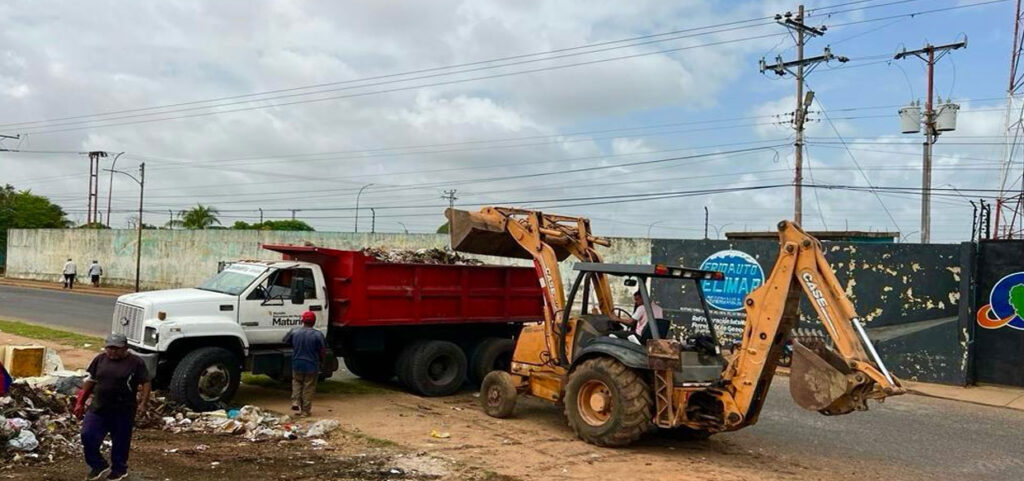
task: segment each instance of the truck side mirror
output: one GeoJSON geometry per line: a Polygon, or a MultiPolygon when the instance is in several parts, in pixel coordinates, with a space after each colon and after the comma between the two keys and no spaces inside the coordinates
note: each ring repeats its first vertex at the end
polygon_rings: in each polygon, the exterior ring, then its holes
{"type": "Polygon", "coordinates": [[[305,302],[304,283],[304,278],[295,276],[297,277],[293,277],[291,284],[291,290],[290,295],[292,304],[302,304],[305,302]]]}
{"type": "Polygon", "coordinates": [[[637,279],[628,278],[623,281],[624,285],[628,287],[635,287],[637,284],[637,279]]]}

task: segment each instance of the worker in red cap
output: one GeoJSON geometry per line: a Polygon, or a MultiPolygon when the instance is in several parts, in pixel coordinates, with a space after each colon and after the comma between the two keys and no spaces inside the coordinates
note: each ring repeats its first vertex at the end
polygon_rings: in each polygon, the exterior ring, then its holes
{"type": "Polygon", "coordinates": [[[292,329],[285,335],[283,342],[292,346],[292,410],[299,411],[299,416],[311,416],[312,397],[315,392],[321,365],[325,358],[326,352],[326,340],[323,333],[315,328],[317,319],[314,312],[306,311],[301,316],[302,326],[292,329]]]}

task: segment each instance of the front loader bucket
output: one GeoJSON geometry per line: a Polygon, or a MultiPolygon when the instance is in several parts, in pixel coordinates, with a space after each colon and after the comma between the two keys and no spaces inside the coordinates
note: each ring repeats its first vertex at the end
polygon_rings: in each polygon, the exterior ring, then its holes
{"type": "Polygon", "coordinates": [[[532,255],[516,242],[506,230],[503,218],[496,215],[492,216],[479,212],[471,212],[455,209],[446,209],[446,216],[449,221],[449,230],[452,250],[461,252],[475,254],[528,259],[533,259],[532,255]]]}
{"type": "Polygon", "coordinates": [[[807,410],[821,411],[827,414],[843,414],[852,410],[848,390],[851,386],[848,368],[839,356],[821,344],[812,349],[794,340],[793,346],[790,380],[790,394],[797,404],[807,410]]]}

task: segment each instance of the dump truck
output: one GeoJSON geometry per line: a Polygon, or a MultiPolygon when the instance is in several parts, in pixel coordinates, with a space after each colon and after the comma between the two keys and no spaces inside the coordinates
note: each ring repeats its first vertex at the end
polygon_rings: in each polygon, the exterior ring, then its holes
{"type": "Polygon", "coordinates": [[[144,360],[156,387],[168,390],[171,397],[197,410],[215,410],[232,399],[244,371],[278,379],[289,378],[291,350],[281,342],[287,332],[300,324],[300,316],[307,310],[318,314],[315,328],[325,333],[330,351],[320,376],[327,377],[339,368],[337,358],[342,357],[348,370],[363,378],[380,381],[395,377],[412,392],[427,396],[448,395],[459,389],[468,378],[478,383],[492,369],[509,367],[514,339],[523,324],[543,320],[543,300],[534,270],[528,267],[418,264],[381,262],[360,252],[311,246],[263,245],[265,249],[283,254],[283,261],[235,261],[195,288],[150,291],[119,296],[115,305],[111,331],[126,334],[132,351],[144,360]]]}
{"type": "Polygon", "coordinates": [[[746,322],[739,342],[730,342],[717,335],[714,319],[704,296],[705,285],[727,279],[722,272],[660,264],[646,265],[604,263],[596,247],[610,245],[609,241],[592,234],[589,219],[507,207],[485,207],[476,212],[448,209],[452,248],[462,252],[532,259],[545,297],[544,323],[525,326],[517,338],[510,369],[488,373],[481,386],[480,399],[484,412],[499,419],[513,415],[518,395],[528,395],[562,405],[569,426],[581,440],[601,446],[625,446],[656,428],[687,437],[704,437],[720,432],[737,430],[757,423],[783,350],[799,322],[799,300],[806,296],[832,342],[808,346],[792,340],[791,395],[798,405],[830,416],[868,409],[867,402],[905,393],[903,385],[887,369],[864,330],[855,309],[824,256],[821,244],[792,221],[779,222],[780,253],[769,278],[745,297],[746,322]],[[696,291],[706,330],[670,335],[668,319],[657,319],[648,283],[673,282],[673,288],[696,291]],[[635,317],[615,306],[610,284],[613,277],[636,287],[642,301],[635,317]],[[558,261],[574,256],[576,277],[567,294],[564,287],[558,261]]]}

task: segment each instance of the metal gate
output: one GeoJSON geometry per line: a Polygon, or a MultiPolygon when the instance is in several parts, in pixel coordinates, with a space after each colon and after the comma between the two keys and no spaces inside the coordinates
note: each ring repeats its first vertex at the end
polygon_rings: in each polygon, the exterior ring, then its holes
{"type": "Polygon", "coordinates": [[[974,364],[976,380],[980,382],[1019,386],[1024,386],[1024,241],[983,241],[979,244],[976,268],[975,307],[975,327],[974,364]]]}

